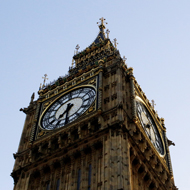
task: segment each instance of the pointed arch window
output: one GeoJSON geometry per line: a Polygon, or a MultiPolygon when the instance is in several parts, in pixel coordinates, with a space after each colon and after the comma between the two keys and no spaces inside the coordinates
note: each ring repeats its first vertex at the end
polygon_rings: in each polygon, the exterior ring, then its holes
{"type": "Polygon", "coordinates": [[[88,178],[88,190],[92,189],[91,188],[91,179],[92,167],[90,163],[89,165],[88,178]]]}
{"type": "Polygon", "coordinates": [[[81,178],[81,169],[79,169],[78,172],[77,186],[77,190],[81,189],[80,188],[81,178]]]}
{"type": "Polygon", "coordinates": [[[46,188],[46,190],[50,190],[50,182],[48,182],[46,188]]]}
{"type": "Polygon", "coordinates": [[[57,179],[56,188],[56,190],[59,190],[60,186],[60,179],[57,179]]]}

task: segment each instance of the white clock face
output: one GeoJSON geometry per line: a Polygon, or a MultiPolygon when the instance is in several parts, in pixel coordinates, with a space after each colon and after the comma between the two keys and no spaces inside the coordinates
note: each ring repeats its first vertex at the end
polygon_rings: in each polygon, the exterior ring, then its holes
{"type": "Polygon", "coordinates": [[[137,109],[137,114],[143,128],[145,132],[149,138],[152,143],[160,154],[163,155],[164,155],[164,148],[163,143],[161,139],[161,137],[159,133],[156,125],[151,115],[148,111],[144,104],[142,102],[138,101],[136,101],[137,109]]]}
{"type": "Polygon", "coordinates": [[[70,123],[75,120],[80,116],[86,111],[87,111],[94,101],[96,97],[96,92],[94,88],[92,87],[81,87],[67,93],[60,97],[49,106],[45,111],[42,116],[40,121],[40,125],[43,129],[50,130],[56,129],[65,126],[65,125],[70,123]]]}
{"type": "Polygon", "coordinates": [[[154,130],[150,122],[145,113],[146,112],[141,112],[141,117],[143,122],[146,127],[146,130],[148,134],[151,139],[152,143],[153,142],[154,144],[156,139],[154,130]]]}
{"type": "MultiPolygon", "coordinates": [[[[73,114],[78,111],[78,109],[82,106],[83,102],[81,98],[74,98],[68,101],[68,102],[64,104],[60,107],[59,108],[56,113],[55,116],[56,119],[59,119],[59,116],[67,109],[67,105],[70,104],[72,105],[73,103],[73,105],[70,110],[69,109],[68,116],[74,115],[73,114]]],[[[64,113],[63,118],[65,118],[66,114],[65,115],[64,113]]]]}

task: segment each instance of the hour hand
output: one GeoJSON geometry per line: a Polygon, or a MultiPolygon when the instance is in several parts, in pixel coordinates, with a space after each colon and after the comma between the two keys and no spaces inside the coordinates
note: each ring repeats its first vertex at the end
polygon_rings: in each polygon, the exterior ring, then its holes
{"type": "Polygon", "coordinates": [[[67,111],[63,112],[63,113],[59,115],[58,119],[59,119],[64,116],[64,115],[66,112],[67,111]]]}

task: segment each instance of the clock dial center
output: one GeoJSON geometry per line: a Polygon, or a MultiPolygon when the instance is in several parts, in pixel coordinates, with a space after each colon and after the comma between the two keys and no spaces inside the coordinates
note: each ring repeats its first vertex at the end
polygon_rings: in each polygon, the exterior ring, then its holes
{"type": "Polygon", "coordinates": [[[58,119],[62,119],[66,117],[66,114],[63,113],[66,113],[66,111],[68,112],[68,116],[74,115],[72,114],[78,111],[78,110],[81,106],[83,102],[81,98],[76,98],[69,100],[69,101],[62,105],[60,107],[57,111],[55,115],[55,118],[58,119]]]}

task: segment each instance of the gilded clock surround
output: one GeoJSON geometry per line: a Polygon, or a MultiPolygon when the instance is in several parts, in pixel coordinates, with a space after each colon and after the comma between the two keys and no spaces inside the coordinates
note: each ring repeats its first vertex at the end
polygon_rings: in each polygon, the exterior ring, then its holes
{"type": "MultiPolygon", "coordinates": [[[[148,108],[143,100],[138,96],[137,97],[136,95],[135,100],[141,102],[146,108],[151,116],[151,117],[153,120],[153,121],[156,125],[157,131],[159,135],[159,137],[161,140],[161,142],[163,146],[163,154],[160,154],[160,152],[158,152],[162,158],[163,157],[165,156],[165,147],[164,142],[160,129],[161,126],[158,124],[154,117],[151,113],[151,112],[148,108]]],[[[143,127],[140,123],[140,121],[138,121],[138,124],[141,125],[141,129],[145,136],[148,137],[146,133],[145,134],[145,129],[143,127]]],[[[153,147],[152,144],[153,143],[150,143],[152,147],[153,147]]],[[[150,139],[149,138],[146,139],[148,140],[149,139],[150,142],[150,139]]]]}
{"type": "MultiPolygon", "coordinates": [[[[75,90],[83,88],[93,88],[94,90],[95,92],[96,90],[96,95],[97,97],[97,92],[95,86],[91,85],[80,85],[82,86],[78,86],[71,89],[65,92],[56,98],[45,108],[41,114],[41,115],[39,119],[39,124],[38,124],[41,129],[41,130],[45,130],[47,129],[44,129],[41,125],[42,118],[49,108],[58,100],[62,97],[69,93],[74,91],[75,90]]],[[[87,114],[88,113],[89,113],[93,111],[96,111],[96,99],[95,99],[88,109],[81,115],[80,116],[80,117],[84,117],[82,116],[87,114]]],[[[65,125],[64,128],[66,128],[65,125]]],[[[49,131],[50,131],[52,130],[47,130],[49,131]]],[[[73,122],[75,122],[74,120],[73,122]]]]}
{"type": "MultiPolygon", "coordinates": [[[[43,113],[47,110],[50,105],[62,96],[76,89],[83,87],[89,87],[94,88],[96,92],[96,97],[98,94],[97,87],[98,89],[97,82],[99,74],[100,71],[96,70],[93,70],[93,75],[89,75],[92,71],[86,74],[88,76],[88,75],[92,77],[86,77],[86,79],[85,80],[77,80],[81,78],[81,76],[80,76],[77,78],[73,79],[76,81],[80,81],[77,83],[73,83],[73,80],[69,82],[71,83],[69,84],[73,84],[72,86],[67,88],[63,88],[63,84],[60,88],[61,90],[59,94],[56,94],[56,98],[53,90],[52,90],[48,93],[53,95],[54,95],[54,96],[47,96],[47,93],[42,96],[43,98],[44,96],[44,102],[42,102],[42,109],[41,114],[39,109],[39,112],[40,116],[39,120],[38,125],[39,126],[36,131],[36,135],[34,134],[31,140],[32,142],[34,138],[37,139],[52,132],[51,130],[47,130],[43,129],[40,125],[40,123],[43,113]],[[73,86],[73,88],[71,87],[73,86]],[[95,72],[96,71],[98,72],[95,72]]],[[[95,101],[84,114],[80,118],[88,114],[92,115],[91,111],[92,112],[97,110],[97,98],[95,101]]],[[[56,130],[63,130],[67,128],[67,125],[66,128],[59,128],[56,130]]],[[[78,121],[74,121],[74,123],[70,125],[72,125],[78,121]]],[[[36,126],[35,127],[36,129],[36,126]]]]}

